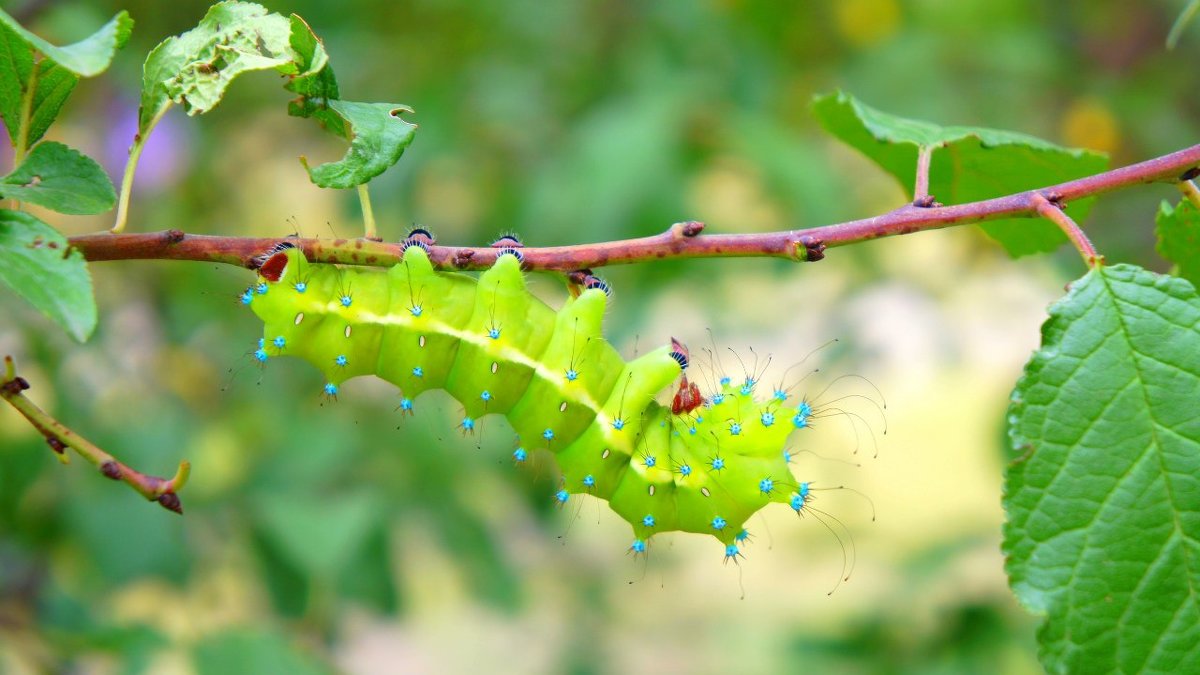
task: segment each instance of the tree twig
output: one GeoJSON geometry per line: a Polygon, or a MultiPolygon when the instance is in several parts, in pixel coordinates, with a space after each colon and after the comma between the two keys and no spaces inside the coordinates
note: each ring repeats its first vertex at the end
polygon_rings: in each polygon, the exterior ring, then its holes
{"type": "Polygon", "coordinates": [[[78,435],[37,406],[22,393],[31,387],[26,380],[16,374],[12,356],[4,356],[4,378],[0,382],[0,396],[26,418],[45,438],[47,443],[63,463],[67,462],[66,448],[72,449],[99,468],[101,474],[111,479],[124,482],[148,500],[154,501],[169,510],[182,514],[182,506],[177,493],[187,481],[190,471],[190,463],[186,460],[182,461],[174,477],[166,479],[141,473],[119,461],[87,440],[78,435]]]}
{"type": "MultiPolygon", "coordinates": [[[[1048,187],[970,203],[922,208],[910,204],[879,216],[806,229],[768,233],[699,235],[704,225],[696,222],[677,223],[659,236],[567,246],[522,249],[526,269],[565,271],[670,258],[737,257],[779,257],[799,261],[821,260],[826,249],[880,238],[1005,218],[1038,216],[1039,199],[1068,202],[1139,184],[1159,182],[1177,183],[1200,167],[1200,144],[1151,160],[1048,187]]],[[[151,233],[97,234],[74,237],[69,240],[88,260],[169,259],[219,262],[246,266],[280,239],[189,235],[175,229],[151,233]]],[[[386,266],[399,262],[402,245],[354,239],[325,240],[296,238],[290,240],[315,262],[386,266]]],[[[499,250],[489,247],[431,246],[430,258],[439,269],[483,270],[493,264],[499,250]]]]}

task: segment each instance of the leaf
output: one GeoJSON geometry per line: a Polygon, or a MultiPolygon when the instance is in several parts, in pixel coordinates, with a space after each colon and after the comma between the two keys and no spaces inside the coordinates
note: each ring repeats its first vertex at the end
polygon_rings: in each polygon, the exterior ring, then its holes
{"type": "Polygon", "coordinates": [[[329,103],[340,96],[336,78],[322,44],[302,18],[294,14],[291,17],[291,34],[290,43],[297,56],[297,73],[291,76],[284,88],[300,95],[288,103],[288,114],[296,117],[313,118],[325,129],[342,138],[348,138],[348,132],[341,116],[329,109],[329,103]]]}
{"type": "MultiPolygon", "coordinates": [[[[1108,163],[1106,155],[1088,150],[1064,148],[1025,134],[977,127],[945,126],[894,116],[871,108],[841,91],[817,97],[813,106],[814,113],[825,130],[864,154],[898,179],[911,198],[920,147],[932,148],[928,191],[942,203],[953,204],[982,200],[1046,186],[1097,173],[1106,169],[1108,163]]],[[[1022,218],[997,220],[981,224],[982,228],[1014,257],[1052,251],[1068,241],[1056,225],[1037,219],[1022,218]]],[[[1093,200],[1088,199],[1068,204],[1067,214],[1080,223],[1086,216],[1093,200]]]]}
{"type": "Polygon", "coordinates": [[[261,498],[256,505],[257,518],[263,534],[292,563],[311,577],[332,580],[358,553],[379,521],[379,506],[376,499],[369,494],[351,493],[334,499],[320,500],[309,497],[274,494],[261,498]]]}
{"type": "Polygon", "coordinates": [[[190,115],[205,113],[217,105],[231,81],[243,73],[259,70],[275,69],[284,72],[295,68],[289,42],[291,30],[289,21],[257,4],[230,0],[213,5],[196,27],[180,35],[167,38],[151,51],[144,64],[142,97],[139,115],[139,131],[144,135],[172,102],[182,104],[190,115]]]}
{"type": "Polygon", "coordinates": [[[305,159],[301,159],[313,183],[326,188],[350,188],[367,182],[395,164],[412,141],[417,126],[402,119],[399,114],[413,111],[406,106],[399,104],[353,102],[341,100],[333,100],[328,103],[352,128],[353,134],[350,147],[342,160],[309,168],[305,159]]]}
{"type": "Polygon", "coordinates": [[[47,59],[43,59],[38,65],[38,75],[32,103],[26,142],[32,145],[42,138],[55,119],[80,78],[69,70],[47,59]]]}
{"type": "Polygon", "coordinates": [[[1157,250],[1163,258],[1177,265],[1176,275],[1187,279],[1195,285],[1200,285],[1200,212],[1191,201],[1184,198],[1177,207],[1173,207],[1166,201],[1162,202],[1156,218],[1157,250]]]}
{"type": "Polygon", "coordinates": [[[34,48],[6,23],[0,22],[0,115],[4,120],[14,147],[19,143],[21,126],[26,124],[24,143],[26,148],[41,138],[56,117],[63,104],[79,80],[79,76],[49,58],[44,58],[34,66],[34,48]],[[23,121],[22,110],[32,81],[33,91],[27,119],[23,121]]]}
{"type": "Polygon", "coordinates": [[[1009,517],[1003,531],[1010,585],[1024,605],[1046,617],[1038,632],[1042,663],[1050,672],[1195,672],[1200,669],[1200,421],[1196,411],[1200,382],[1200,298],[1187,280],[1152,273],[1134,266],[1099,267],[1072,284],[1066,296],[1053,305],[1042,329],[1042,346],[1032,357],[1015,389],[1009,415],[1009,434],[1016,452],[1023,453],[1007,469],[1004,504],[1009,517]]]}
{"type": "Polygon", "coordinates": [[[82,254],[76,250],[68,248],[67,240],[48,225],[28,213],[10,210],[0,210],[0,278],[41,311],[64,327],[76,340],[83,342],[92,334],[97,321],[97,312],[92,290],[91,278],[82,254]]]}
{"type": "Polygon", "coordinates": [[[95,33],[80,41],[64,47],[57,47],[21,27],[11,16],[0,10],[0,23],[6,26],[30,47],[74,74],[83,77],[93,77],[105,71],[109,66],[117,49],[122,48],[128,40],[134,23],[126,11],[121,11],[95,33]]]}
{"type": "Polygon", "coordinates": [[[66,214],[97,214],[113,209],[116,197],[114,188],[108,176],[94,160],[61,143],[46,141],[35,146],[22,164],[10,174],[0,179],[0,196],[39,205],[66,214]]]}

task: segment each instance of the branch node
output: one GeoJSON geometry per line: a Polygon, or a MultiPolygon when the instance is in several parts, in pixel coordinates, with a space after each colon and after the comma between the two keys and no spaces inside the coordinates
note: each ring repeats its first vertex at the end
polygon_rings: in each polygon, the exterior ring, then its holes
{"type": "Polygon", "coordinates": [[[60,439],[55,436],[47,436],[45,440],[50,448],[58,455],[63,456],[67,447],[60,439]]]}
{"type": "Polygon", "coordinates": [[[935,196],[926,194],[926,195],[917,197],[912,203],[913,206],[917,208],[938,208],[942,206],[942,204],[936,201],[935,196]]]}
{"type": "Polygon", "coordinates": [[[182,515],[183,511],[180,498],[173,492],[165,492],[157,497],[155,501],[165,508],[178,514],[182,515]]]}
{"type": "Polygon", "coordinates": [[[795,251],[795,258],[801,262],[815,262],[824,259],[825,244],[820,241],[807,238],[801,238],[794,243],[795,251]]]}
{"type": "Polygon", "coordinates": [[[1200,167],[1192,167],[1186,171],[1180,176],[1179,181],[1189,181],[1194,179],[1200,176],[1200,167]]]}
{"type": "Polygon", "coordinates": [[[167,244],[177,244],[181,242],[185,239],[186,235],[183,231],[176,229],[169,229],[164,232],[164,238],[167,244]]]}
{"type": "Polygon", "coordinates": [[[114,460],[109,460],[102,462],[99,468],[102,475],[113,480],[121,480],[122,476],[122,472],[119,463],[114,460]]]}
{"type": "Polygon", "coordinates": [[[460,249],[454,253],[453,262],[454,266],[461,269],[466,267],[470,264],[475,252],[470,249],[460,249]]]}
{"type": "Polygon", "coordinates": [[[681,226],[680,232],[683,237],[694,237],[700,234],[705,227],[705,224],[699,221],[686,221],[676,225],[681,226]]]}

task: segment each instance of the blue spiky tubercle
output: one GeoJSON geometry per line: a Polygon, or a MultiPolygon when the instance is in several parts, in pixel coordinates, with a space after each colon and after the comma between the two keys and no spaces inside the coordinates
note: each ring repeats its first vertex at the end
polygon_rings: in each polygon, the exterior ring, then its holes
{"type": "Polygon", "coordinates": [[[286,265],[276,281],[261,277],[241,299],[266,323],[256,358],[295,356],[309,361],[326,375],[325,395],[336,396],[342,381],[373,374],[401,388],[401,411],[412,414],[416,396],[426,390],[445,389],[464,407],[460,428],[470,432],[486,414],[504,414],[524,444],[512,454],[517,463],[526,461],[527,447],[547,449],[556,455],[563,477],[553,499],[565,504],[572,494],[587,493],[605,500],[634,529],[633,553],[641,553],[654,535],[675,530],[708,534],[723,542],[728,557],[737,555],[747,518],[773,501],[792,505],[806,500],[789,469],[784,446],[790,433],[806,425],[811,410],[806,403],[792,410],[778,394],[756,401],[754,381],[733,384],[727,377],[705,406],[688,415],[675,415],[654,400],[681,375],[681,361],[667,345],[626,363],[600,333],[609,289],[587,288],[556,312],[527,291],[517,255],[503,255],[478,278],[434,270],[423,246],[407,247],[402,262],[386,272],[309,263],[298,249],[285,249],[286,265]]]}

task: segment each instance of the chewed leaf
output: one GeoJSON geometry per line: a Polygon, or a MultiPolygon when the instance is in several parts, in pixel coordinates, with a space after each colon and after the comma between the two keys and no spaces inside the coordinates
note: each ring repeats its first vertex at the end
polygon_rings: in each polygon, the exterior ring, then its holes
{"type": "Polygon", "coordinates": [[[340,137],[347,138],[347,131],[343,118],[329,108],[329,103],[340,96],[337,81],[322,43],[300,17],[295,14],[291,15],[291,45],[297,56],[296,67],[297,73],[291,76],[285,88],[300,95],[289,103],[288,112],[290,116],[315,118],[323,128],[340,137]]]}
{"type": "Polygon", "coordinates": [[[311,168],[304,162],[313,183],[326,188],[351,188],[365,183],[395,164],[412,141],[417,126],[402,119],[400,114],[413,111],[405,105],[381,103],[367,103],[336,100],[329,102],[330,107],[348,123],[353,133],[350,147],[343,159],[311,168]]]}
{"type": "MultiPolygon", "coordinates": [[[[915,181],[917,159],[921,147],[932,148],[929,182],[929,191],[939,202],[951,204],[982,200],[1062,182],[1103,171],[1108,164],[1106,155],[1088,150],[1064,148],[1025,134],[977,127],[945,126],[899,117],[873,109],[841,91],[816,98],[812,109],[825,130],[860,151],[898,179],[910,197],[915,181]]],[[[1051,223],[1023,218],[991,221],[980,226],[1014,257],[1053,250],[1067,241],[1061,231],[1051,223]]],[[[1087,215],[1092,200],[1081,200],[1068,205],[1067,213],[1078,222],[1087,215]]]]}
{"type": "Polygon", "coordinates": [[[1167,201],[1163,201],[1156,217],[1157,249],[1161,256],[1177,265],[1176,274],[1196,284],[1200,284],[1200,211],[1188,200],[1184,199],[1174,208],[1167,201]]]}
{"type": "Polygon", "coordinates": [[[144,133],[171,102],[182,104],[190,114],[202,114],[217,105],[231,81],[243,73],[259,70],[275,69],[281,72],[295,72],[290,44],[291,23],[281,15],[270,13],[261,5],[230,0],[213,6],[195,28],[177,36],[169,37],[152,50],[144,65],[142,100],[139,116],[139,130],[144,133]]]}
{"type": "Polygon", "coordinates": [[[14,289],[45,314],[60,324],[78,341],[85,341],[96,327],[97,315],[90,275],[82,254],[69,248],[67,240],[48,225],[30,214],[19,211],[0,210],[0,279],[14,289]]]}
{"type": "Polygon", "coordinates": [[[126,11],[121,11],[95,33],[81,41],[62,47],[55,46],[21,27],[11,16],[0,10],[0,24],[3,24],[35,50],[64,68],[81,77],[92,77],[101,73],[108,68],[116,50],[124,46],[132,30],[133,22],[126,11]]]}
{"type": "Polygon", "coordinates": [[[61,143],[47,141],[36,146],[16,170],[0,179],[0,196],[39,205],[65,214],[93,214],[105,212],[113,207],[116,197],[114,188],[108,176],[94,160],[61,143]]]}
{"type": "Polygon", "coordinates": [[[1051,672],[1193,672],[1200,668],[1200,477],[1200,417],[1196,415],[1200,378],[1200,296],[1187,280],[1155,274],[1132,265],[1096,268],[1073,284],[1067,295],[1051,307],[1040,349],[1034,354],[1014,392],[1008,429],[1017,457],[1006,475],[1004,545],[1011,586],[1022,603],[1046,617],[1039,631],[1042,663],[1051,672]]]}

